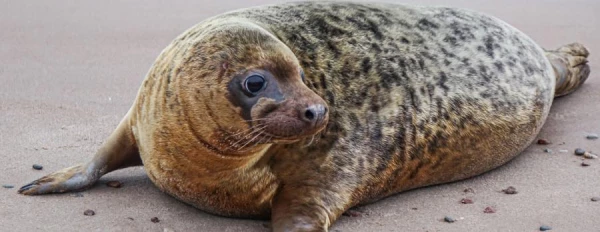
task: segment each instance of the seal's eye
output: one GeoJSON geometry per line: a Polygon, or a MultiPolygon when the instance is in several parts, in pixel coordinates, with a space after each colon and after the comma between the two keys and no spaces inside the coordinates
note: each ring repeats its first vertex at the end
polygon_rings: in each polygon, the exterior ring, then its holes
{"type": "Polygon", "coordinates": [[[254,74],[256,75],[252,75],[245,79],[244,86],[247,91],[252,94],[256,94],[263,89],[266,85],[266,81],[263,76],[258,75],[254,74]]]}

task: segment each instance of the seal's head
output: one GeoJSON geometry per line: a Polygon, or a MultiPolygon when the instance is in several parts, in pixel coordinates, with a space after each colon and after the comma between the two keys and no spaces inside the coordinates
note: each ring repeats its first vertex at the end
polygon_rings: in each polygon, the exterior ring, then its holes
{"type": "Polygon", "coordinates": [[[203,27],[195,28],[183,34],[180,40],[194,41],[190,50],[185,51],[184,60],[180,66],[183,75],[179,87],[187,117],[193,117],[195,122],[190,124],[203,135],[209,136],[210,143],[219,150],[231,152],[240,151],[258,144],[288,143],[312,136],[325,128],[328,120],[328,108],[324,100],[304,84],[304,73],[296,57],[290,49],[268,31],[257,25],[247,22],[228,19],[225,23],[215,20],[205,23],[203,27]]]}

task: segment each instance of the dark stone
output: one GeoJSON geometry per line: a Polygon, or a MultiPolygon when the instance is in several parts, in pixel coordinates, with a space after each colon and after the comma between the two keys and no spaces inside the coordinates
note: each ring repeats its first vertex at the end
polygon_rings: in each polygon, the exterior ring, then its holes
{"type": "Polygon", "coordinates": [[[89,210],[85,210],[83,214],[86,216],[94,216],[95,214],[96,213],[92,210],[88,209],[89,210]]]}
{"type": "Polygon", "coordinates": [[[468,198],[464,198],[459,201],[463,204],[472,204],[474,203],[472,199],[468,198]]]}
{"type": "Polygon", "coordinates": [[[456,220],[454,218],[447,216],[444,218],[444,221],[450,223],[454,223],[456,220]]]}
{"type": "Polygon", "coordinates": [[[506,194],[514,194],[518,193],[515,187],[511,186],[510,186],[507,188],[502,190],[502,192],[504,192],[506,194]]]}

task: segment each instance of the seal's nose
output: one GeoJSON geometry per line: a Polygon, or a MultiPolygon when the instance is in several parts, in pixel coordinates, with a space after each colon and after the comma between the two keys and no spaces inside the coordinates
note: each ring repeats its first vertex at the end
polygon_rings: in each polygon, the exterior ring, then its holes
{"type": "Polygon", "coordinates": [[[301,115],[303,116],[301,118],[306,122],[310,123],[312,126],[321,124],[326,117],[328,111],[327,107],[321,104],[313,104],[315,105],[311,105],[304,109],[304,111],[301,115]]]}

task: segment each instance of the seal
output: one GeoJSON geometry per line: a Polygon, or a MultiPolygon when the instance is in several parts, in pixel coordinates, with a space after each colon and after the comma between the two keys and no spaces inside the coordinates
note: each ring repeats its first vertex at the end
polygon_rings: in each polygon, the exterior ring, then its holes
{"type": "Polygon", "coordinates": [[[590,73],[586,58],[590,53],[576,42],[551,51],[545,51],[526,35],[499,19],[463,9],[365,3],[304,2],[258,7],[231,12],[205,20],[177,37],[159,56],[148,73],[130,110],[90,162],[55,172],[22,187],[18,192],[28,195],[73,191],[91,187],[102,175],[117,169],[143,164],[150,179],[161,190],[202,210],[224,216],[252,218],[271,218],[273,231],[326,231],[346,209],[410,189],[455,181],[478,175],[502,165],[516,156],[531,143],[545,121],[554,97],[571,93],[583,83],[590,73]]]}

